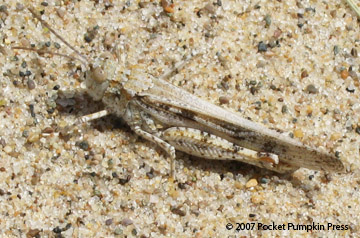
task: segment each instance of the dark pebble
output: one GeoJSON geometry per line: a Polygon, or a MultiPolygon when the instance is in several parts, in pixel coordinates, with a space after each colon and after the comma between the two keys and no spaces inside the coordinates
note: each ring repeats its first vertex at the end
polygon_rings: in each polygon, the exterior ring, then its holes
{"type": "Polygon", "coordinates": [[[36,86],[34,81],[30,79],[27,81],[27,86],[29,90],[31,90],[35,89],[36,86]]]}
{"type": "Polygon", "coordinates": [[[53,90],[58,90],[60,87],[60,85],[55,85],[53,88],[53,90]]]}
{"type": "Polygon", "coordinates": [[[354,93],[355,92],[355,88],[351,83],[346,89],[347,92],[354,93]]]}
{"type": "Polygon", "coordinates": [[[45,42],[45,46],[48,47],[52,46],[51,45],[51,42],[49,41],[47,42],[45,42]]]}
{"type": "Polygon", "coordinates": [[[4,148],[6,146],[6,142],[5,139],[1,138],[0,139],[0,146],[1,144],[4,148]]]}
{"type": "Polygon", "coordinates": [[[309,180],[312,180],[314,177],[314,175],[310,175],[309,178],[309,180]]]}
{"type": "Polygon", "coordinates": [[[178,183],[178,188],[182,189],[186,189],[186,184],[184,183],[178,183]]]}
{"type": "Polygon", "coordinates": [[[6,13],[7,11],[7,6],[5,5],[1,5],[0,8],[0,12],[2,12],[6,13]]]}
{"type": "Polygon", "coordinates": [[[64,231],[65,231],[71,228],[72,226],[72,224],[71,223],[67,223],[66,226],[61,230],[64,231]]]}
{"type": "Polygon", "coordinates": [[[48,3],[46,2],[41,2],[41,5],[44,6],[48,6],[48,3]]]}
{"type": "Polygon", "coordinates": [[[26,138],[29,136],[29,131],[28,130],[24,130],[22,134],[23,137],[26,138]]]}
{"type": "Polygon", "coordinates": [[[82,141],[78,143],[78,147],[84,150],[88,150],[89,148],[89,143],[86,141],[82,141]]]}
{"type": "Polygon", "coordinates": [[[351,54],[355,59],[358,55],[357,50],[356,48],[352,48],[351,53],[351,54]]]}
{"type": "Polygon", "coordinates": [[[270,15],[266,15],[264,19],[265,21],[265,27],[267,28],[271,25],[272,19],[271,21],[271,16],[270,15]]]}
{"type": "Polygon", "coordinates": [[[23,61],[21,65],[22,68],[26,68],[27,66],[27,65],[26,61],[23,61]]]}
{"type": "Polygon", "coordinates": [[[61,228],[57,226],[57,228],[56,226],[53,230],[54,233],[58,233],[57,234],[62,232],[62,229],[61,228]]]}
{"type": "Polygon", "coordinates": [[[48,114],[51,114],[55,112],[55,108],[51,108],[47,109],[48,114]]]}
{"type": "Polygon", "coordinates": [[[260,181],[261,184],[267,184],[269,181],[269,179],[265,178],[261,178],[260,181]]]}
{"type": "Polygon", "coordinates": [[[359,134],[360,134],[360,126],[357,126],[355,130],[356,133],[359,134]]]}
{"type": "Polygon", "coordinates": [[[229,97],[225,96],[220,96],[219,99],[219,103],[222,104],[228,104],[230,101],[229,97]]]}
{"type": "Polygon", "coordinates": [[[256,214],[249,214],[249,217],[252,218],[256,216],[256,214]]]}
{"type": "Polygon", "coordinates": [[[27,232],[26,237],[40,237],[39,234],[41,231],[38,229],[31,229],[27,232]]]}
{"type": "Polygon", "coordinates": [[[58,43],[56,42],[55,41],[54,46],[56,49],[60,49],[61,47],[62,46],[58,43]]]}
{"type": "Polygon", "coordinates": [[[90,36],[92,35],[86,34],[85,34],[84,38],[85,42],[90,43],[93,39],[94,38],[90,36]]]}
{"type": "Polygon", "coordinates": [[[301,79],[302,79],[309,76],[308,72],[305,70],[303,71],[302,71],[301,75],[301,79]]]}
{"type": "Polygon", "coordinates": [[[266,52],[267,50],[267,46],[262,40],[260,43],[259,41],[258,47],[258,51],[261,52],[266,52]]]}
{"type": "Polygon", "coordinates": [[[121,178],[119,179],[119,183],[122,185],[124,185],[130,181],[131,176],[129,175],[125,178],[121,178]]]}
{"type": "Polygon", "coordinates": [[[254,95],[258,92],[258,88],[256,87],[251,87],[250,90],[251,94],[254,95]]]}
{"type": "Polygon", "coordinates": [[[33,118],[35,117],[34,106],[33,104],[30,104],[29,107],[31,115],[33,118]]]}
{"type": "Polygon", "coordinates": [[[185,216],[186,215],[185,211],[181,210],[179,207],[175,207],[171,209],[171,212],[180,216],[185,216]]]}
{"type": "Polygon", "coordinates": [[[310,84],[306,87],[306,91],[311,94],[315,94],[318,93],[318,89],[312,84],[310,84]]]}
{"type": "Polygon", "coordinates": [[[113,223],[113,219],[107,219],[105,222],[106,227],[107,226],[109,226],[113,223]]]}
{"type": "Polygon", "coordinates": [[[151,179],[155,176],[154,171],[154,170],[152,167],[149,172],[146,173],[147,177],[150,179],[151,179]]]}

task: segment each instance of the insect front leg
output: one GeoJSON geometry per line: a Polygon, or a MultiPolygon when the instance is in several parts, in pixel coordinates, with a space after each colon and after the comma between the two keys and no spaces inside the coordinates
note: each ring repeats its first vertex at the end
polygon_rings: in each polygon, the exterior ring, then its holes
{"type": "MultiPolygon", "coordinates": [[[[73,131],[75,127],[81,124],[94,120],[104,117],[110,114],[108,110],[102,110],[91,114],[89,114],[85,115],[81,117],[77,118],[75,122],[69,125],[65,125],[65,126],[60,128],[60,132],[55,134],[55,135],[59,135],[59,133],[63,134],[64,135],[68,134],[72,131],[73,131]]],[[[44,134],[45,136],[49,134],[44,134]]]]}
{"type": "Polygon", "coordinates": [[[152,142],[160,147],[169,155],[170,159],[170,163],[171,167],[170,175],[175,181],[175,160],[176,156],[175,147],[165,141],[156,135],[155,126],[150,118],[146,117],[143,113],[141,113],[137,107],[130,102],[128,106],[127,110],[124,116],[124,121],[125,119],[130,127],[136,134],[149,141],[152,142]],[[142,129],[142,125],[146,128],[151,128],[151,130],[154,134],[149,133],[149,132],[142,129]]]}

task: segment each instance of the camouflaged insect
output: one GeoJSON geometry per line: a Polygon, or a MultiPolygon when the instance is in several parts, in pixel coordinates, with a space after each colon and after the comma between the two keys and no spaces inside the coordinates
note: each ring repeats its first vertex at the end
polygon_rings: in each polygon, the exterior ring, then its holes
{"type": "Polygon", "coordinates": [[[294,171],[301,167],[317,170],[333,171],[338,172],[344,169],[342,162],[333,155],[308,146],[275,131],[243,118],[239,115],[203,100],[188,92],[167,82],[167,78],[171,77],[174,72],[184,66],[191,56],[175,65],[174,69],[167,72],[158,78],[145,74],[138,73],[136,77],[131,78],[116,71],[117,60],[110,54],[103,54],[92,64],[83,56],[50,28],[32,8],[27,9],[45,26],[51,30],[55,35],[84,59],[89,69],[85,82],[87,93],[95,100],[102,100],[106,108],[99,112],[79,118],[78,123],[89,121],[111,114],[121,117],[136,134],[160,146],[169,156],[171,160],[171,172],[173,176],[175,169],[175,150],[179,150],[192,155],[208,159],[227,160],[236,160],[281,173],[294,171]]]}

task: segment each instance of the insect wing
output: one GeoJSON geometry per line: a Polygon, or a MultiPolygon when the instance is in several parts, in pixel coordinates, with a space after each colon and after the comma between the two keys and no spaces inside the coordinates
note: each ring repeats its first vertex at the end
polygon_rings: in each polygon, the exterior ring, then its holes
{"type": "Polygon", "coordinates": [[[253,122],[245,119],[235,113],[226,110],[199,98],[192,94],[169,83],[161,79],[153,78],[154,86],[136,95],[145,103],[150,107],[156,107],[160,110],[165,110],[201,125],[200,127],[207,132],[224,138],[236,144],[256,151],[273,153],[279,156],[280,162],[288,164],[295,167],[303,167],[316,170],[337,171],[342,171],[344,167],[341,161],[333,155],[305,145],[300,142],[280,133],[253,122]]]}

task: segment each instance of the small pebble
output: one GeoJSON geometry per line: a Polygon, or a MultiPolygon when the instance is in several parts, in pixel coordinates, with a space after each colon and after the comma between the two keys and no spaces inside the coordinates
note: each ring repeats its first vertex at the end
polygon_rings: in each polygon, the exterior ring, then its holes
{"type": "Polygon", "coordinates": [[[7,6],[5,5],[1,5],[0,8],[0,12],[2,12],[6,13],[7,11],[7,6]]]}
{"type": "Polygon", "coordinates": [[[4,148],[6,146],[6,142],[5,139],[1,138],[0,139],[0,146],[1,144],[4,148]]]}
{"type": "Polygon", "coordinates": [[[261,178],[260,181],[261,184],[267,184],[270,180],[266,178],[261,178]]]}
{"type": "Polygon", "coordinates": [[[36,86],[34,81],[30,79],[27,81],[27,83],[28,89],[31,90],[35,89],[36,86]]]}
{"type": "Polygon", "coordinates": [[[34,118],[35,118],[36,114],[35,116],[34,105],[35,104],[30,104],[29,107],[31,116],[34,118]]]}
{"type": "Polygon", "coordinates": [[[258,47],[258,51],[261,52],[266,52],[267,50],[267,46],[262,40],[260,43],[259,41],[258,47]]]}
{"type": "Polygon", "coordinates": [[[346,89],[347,92],[354,93],[355,92],[355,88],[353,84],[351,82],[348,87],[346,89]]]}
{"type": "Polygon", "coordinates": [[[56,42],[55,41],[54,46],[56,49],[60,49],[61,47],[62,46],[58,43],[56,42]]]}
{"type": "Polygon", "coordinates": [[[48,3],[46,2],[41,2],[41,5],[46,7],[47,5],[48,7],[48,3]]]}
{"type": "Polygon", "coordinates": [[[318,89],[312,84],[309,84],[306,88],[306,92],[311,93],[309,94],[314,94],[318,93],[318,89]]]}
{"type": "Polygon", "coordinates": [[[349,76],[349,72],[345,69],[343,70],[342,70],[340,74],[341,74],[341,78],[344,79],[345,79],[349,76]]]}
{"type": "Polygon", "coordinates": [[[228,104],[230,101],[229,97],[225,96],[220,96],[219,99],[220,104],[228,104]]]}
{"type": "Polygon", "coordinates": [[[22,11],[24,9],[24,5],[19,3],[16,3],[16,10],[18,11],[22,11]]]}
{"type": "Polygon", "coordinates": [[[4,152],[8,154],[12,152],[12,147],[8,145],[3,148],[4,152]]]}
{"type": "Polygon", "coordinates": [[[114,230],[114,234],[117,235],[122,235],[123,234],[123,230],[121,228],[117,228],[114,230]]]}
{"type": "Polygon", "coordinates": [[[27,142],[32,143],[33,143],[39,140],[40,136],[39,134],[34,132],[30,132],[28,138],[27,137],[27,142]]]}
{"type": "Polygon", "coordinates": [[[128,218],[124,218],[121,222],[122,225],[124,226],[128,226],[134,223],[133,222],[132,220],[128,218]]]}
{"type": "Polygon", "coordinates": [[[41,231],[42,230],[36,229],[31,229],[27,232],[26,237],[40,237],[39,234],[41,231]]]}
{"type": "Polygon", "coordinates": [[[357,126],[355,130],[356,133],[359,134],[360,134],[360,126],[357,126]]]}
{"type": "Polygon", "coordinates": [[[171,212],[180,216],[185,216],[186,214],[186,212],[180,209],[182,208],[179,207],[175,207],[171,209],[171,212]]]}
{"type": "Polygon", "coordinates": [[[178,183],[178,188],[181,189],[186,189],[186,183],[178,183]]]}
{"type": "Polygon", "coordinates": [[[42,130],[42,134],[43,133],[49,134],[54,132],[54,129],[50,127],[46,127],[46,128],[42,130]]]}
{"type": "Polygon", "coordinates": [[[29,131],[28,130],[24,130],[22,134],[23,137],[26,138],[29,136],[29,131]]]}
{"type": "Polygon", "coordinates": [[[105,222],[106,227],[107,226],[109,226],[113,223],[113,219],[107,219],[105,222]]]}
{"type": "Polygon", "coordinates": [[[265,26],[266,28],[270,27],[272,21],[271,20],[271,16],[270,15],[266,15],[264,19],[265,21],[265,26]]]}
{"type": "Polygon", "coordinates": [[[251,202],[254,204],[258,204],[262,202],[263,200],[263,196],[262,196],[258,194],[254,194],[251,198],[251,202]]]}
{"type": "Polygon", "coordinates": [[[301,79],[305,78],[309,76],[308,72],[305,70],[303,70],[301,74],[301,79]]]}
{"type": "Polygon", "coordinates": [[[251,179],[246,183],[245,187],[246,185],[246,188],[249,188],[254,187],[258,185],[258,183],[256,179],[251,179]]]}
{"type": "Polygon", "coordinates": [[[335,45],[333,49],[334,55],[337,55],[339,52],[339,46],[337,45],[335,45]]]}
{"type": "Polygon", "coordinates": [[[212,3],[207,3],[209,4],[205,5],[204,10],[205,10],[209,13],[211,14],[215,14],[216,10],[213,5],[212,3]]]}
{"type": "Polygon", "coordinates": [[[166,13],[173,13],[174,11],[173,4],[170,4],[168,0],[161,0],[161,5],[163,9],[166,13]]]}
{"type": "Polygon", "coordinates": [[[352,48],[351,53],[351,54],[355,59],[358,55],[358,53],[356,48],[352,48]]]}
{"type": "Polygon", "coordinates": [[[294,132],[294,136],[297,138],[302,138],[304,135],[301,129],[296,129],[294,132]]]}
{"type": "Polygon", "coordinates": [[[150,179],[154,178],[155,177],[154,170],[152,167],[149,172],[146,173],[147,177],[150,179]]]}
{"type": "Polygon", "coordinates": [[[65,11],[61,8],[57,8],[56,11],[57,15],[62,19],[63,19],[65,15],[65,11]]]}
{"type": "Polygon", "coordinates": [[[85,151],[89,149],[89,143],[86,141],[82,141],[78,143],[78,147],[82,149],[82,150],[86,150],[85,151]]]}
{"type": "Polygon", "coordinates": [[[62,232],[62,229],[58,226],[54,228],[53,231],[53,232],[58,234],[62,232]]]}

